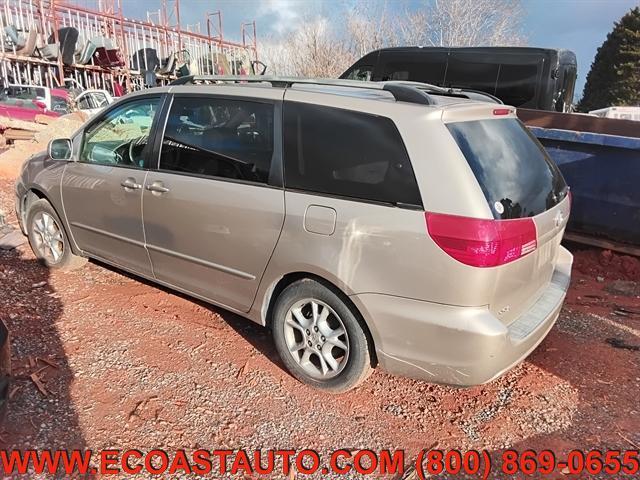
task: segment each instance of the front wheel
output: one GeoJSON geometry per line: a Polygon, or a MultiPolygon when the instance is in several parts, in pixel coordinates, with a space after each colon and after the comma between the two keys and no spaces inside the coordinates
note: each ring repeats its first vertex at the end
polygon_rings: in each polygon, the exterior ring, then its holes
{"type": "Polygon", "coordinates": [[[65,270],[73,270],[85,264],[87,260],[72,253],[69,240],[56,213],[47,200],[41,199],[32,203],[29,207],[27,218],[27,228],[29,243],[36,257],[48,267],[65,270]]]}
{"type": "Polygon", "coordinates": [[[297,379],[311,386],[334,393],[340,393],[351,389],[363,382],[372,371],[369,341],[363,328],[352,310],[340,297],[336,292],[311,279],[303,279],[288,286],[277,298],[273,312],[272,330],[276,347],[283,362],[288,369],[297,379]]]}

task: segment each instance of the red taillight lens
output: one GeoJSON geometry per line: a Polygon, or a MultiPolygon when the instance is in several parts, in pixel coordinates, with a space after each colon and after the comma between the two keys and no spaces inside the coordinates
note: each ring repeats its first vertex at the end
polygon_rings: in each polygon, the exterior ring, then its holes
{"type": "Polygon", "coordinates": [[[492,267],[509,263],[534,251],[537,247],[537,234],[534,221],[530,218],[507,220],[494,220],[465,217],[425,212],[428,233],[440,248],[453,258],[467,265],[478,267],[492,267]]]}
{"type": "Polygon", "coordinates": [[[493,115],[507,115],[511,113],[511,109],[505,108],[501,108],[499,109],[493,109],[493,115]]]}

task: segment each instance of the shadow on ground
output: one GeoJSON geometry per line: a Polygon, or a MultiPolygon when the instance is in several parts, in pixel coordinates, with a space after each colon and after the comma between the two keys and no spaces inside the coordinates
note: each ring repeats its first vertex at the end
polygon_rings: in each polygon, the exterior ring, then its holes
{"type": "Polygon", "coordinates": [[[85,441],[72,394],[74,375],[56,324],[61,321],[63,306],[49,278],[49,270],[35,260],[23,258],[17,250],[0,252],[0,317],[8,326],[11,338],[12,374],[7,415],[0,429],[0,449],[34,449],[51,448],[80,449],[85,448],[85,441]]]}
{"type": "Polygon", "coordinates": [[[101,267],[117,273],[127,278],[171,295],[184,299],[216,314],[239,335],[272,363],[288,375],[290,374],[281,361],[278,353],[273,342],[270,329],[257,324],[233,312],[182,293],[173,289],[159,284],[97,260],[91,259],[90,262],[101,267]]]}

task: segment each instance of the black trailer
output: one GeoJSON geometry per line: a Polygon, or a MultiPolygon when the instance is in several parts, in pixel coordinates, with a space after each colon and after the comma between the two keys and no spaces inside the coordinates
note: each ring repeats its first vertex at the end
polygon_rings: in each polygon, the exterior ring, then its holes
{"type": "Polygon", "coordinates": [[[570,111],[573,98],[577,68],[576,55],[569,50],[522,47],[462,47],[458,48],[436,47],[399,47],[378,50],[365,55],[347,70],[340,78],[370,81],[403,80],[424,82],[445,87],[454,87],[478,90],[494,95],[508,105],[533,109],[566,112],[570,111]]]}

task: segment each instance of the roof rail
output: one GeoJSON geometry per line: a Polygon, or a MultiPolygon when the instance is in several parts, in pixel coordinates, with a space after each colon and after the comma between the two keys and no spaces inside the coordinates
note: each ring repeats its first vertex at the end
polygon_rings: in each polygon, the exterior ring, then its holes
{"type": "Polygon", "coordinates": [[[387,91],[398,101],[428,105],[435,103],[428,93],[428,88],[419,89],[415,86],[432,87],[439,90],[439,87],[411,82],[365,82],[357,80],[327,79],[312,79],[292,77],[264,76],[228,76],[206,75],[192,75],[179,78],[170,83],[169,86],[188,85],[211,82],[216,83],[265,83],[270,84],[274,87],[289,88],[295,84],[332,86],[379,90],[387,91]]]}
{"type": "Polygon", "coordinates": [[[169,84],[170,86],[185,85],[191,85],[201,83],[258,83],[269,84],[274,87],[289,88],[295,84],[333,86],[366,89],[382,90],[391,93],[395,100],[417,104],[428,105],[436,103],[430,94],[458,97],[468,99],[473,98],[466,93],[473,93],[475,98],[484,96],[497,103],[503,103],[495,97],[486,93],[467,89],[442,87],[426,83],[407,81],[366,82],[357,80],[333,79],[327,79],[323,78],[315,79],[292,77],[266,76],[236,76],[214,75],[191,75],[178,78],[169,84]]]}
{"type": "Polygon", "coordinates": [[[383,83],[388,84],[392,83],[401,85],[412,86],[417,89],[432,93],[447,96],[465,98],[473,100],[481,100],[493,103],[503,104],[502,100],[495,96],[486,92],[479,90],[463,87],[452,86],[450,87],[443,87],[421,82],[407,81],[388,81],[383,83]]]}

